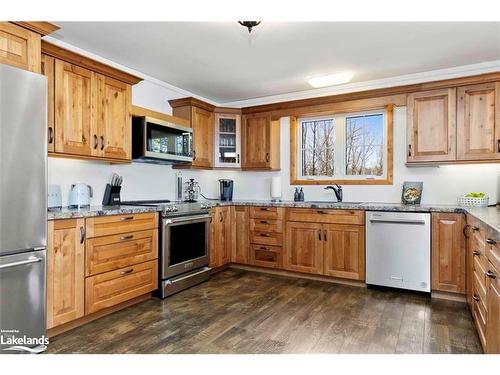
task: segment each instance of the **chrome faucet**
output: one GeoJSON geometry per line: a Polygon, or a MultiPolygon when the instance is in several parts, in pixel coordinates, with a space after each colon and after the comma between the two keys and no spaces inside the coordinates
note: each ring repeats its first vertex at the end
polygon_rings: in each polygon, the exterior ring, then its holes
{"type": "Polygon", "coordinates": [[[342,188],[342,187],[337,184],[334,185],[336,186],[329,186],[325,187],[325,190],[329,190],[330,189],[334,191],[336,197],[338,202],[342,202],[343,197],[342,188]]]}

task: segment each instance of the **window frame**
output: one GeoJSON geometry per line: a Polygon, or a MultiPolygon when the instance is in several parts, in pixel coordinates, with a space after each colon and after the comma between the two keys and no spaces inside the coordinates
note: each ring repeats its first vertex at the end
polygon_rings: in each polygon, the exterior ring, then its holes
{"type": "Polygon", "coordinates": [[[393,182],[393,105],[389,104],[384,107],[339,112],[330,114],[323,114],[316,116],[311,115],[307,116],[301,116],[300,120],[296,117],[290,117],[290,181],[291,185],[328,185],[332,184],[355,185],[391,185],[393,182]],[[374,176],[350,175],[346,175],[346,118],[372,114],[383,114],[384,118],[384,149],[383,147],[385,165],[384,174],[380,177],[374,176]],[[343,174],[337,174],[338,177],[322,176],[308,177],[302,176],[302,166],[301,149],[302,151],[301,123],[305,121],[318,120],[322,119],[333,119],[334,125],[334,137],[335,141],[334,154],[334,171],[341,170],[343,174]]]}

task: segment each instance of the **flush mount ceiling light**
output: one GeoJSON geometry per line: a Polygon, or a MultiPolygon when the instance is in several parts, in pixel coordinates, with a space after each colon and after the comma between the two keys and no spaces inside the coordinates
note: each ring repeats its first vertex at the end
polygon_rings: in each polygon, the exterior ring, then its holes
{"type": "Polygon", "coordinates": [[[238,21],[239,24],[243,26],[248,28],[249,33],[251,33],[253,27],[254,27],[260,24],[262,22],[260,21],[238,21]]]}
{"type": "Polygon", "coordinates": [[[353,73],[349,72],[337,72],[331,74],[316,76],[309,79],[308,82],[313,88],[319,88],[324,87],[341,84],[349,82],[353,77],[353,73]]]}

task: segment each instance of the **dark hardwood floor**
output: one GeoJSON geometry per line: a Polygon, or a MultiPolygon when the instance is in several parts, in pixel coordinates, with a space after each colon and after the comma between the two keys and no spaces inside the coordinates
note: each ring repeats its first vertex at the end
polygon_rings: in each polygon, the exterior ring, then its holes
{"type": "Polygon", "coordinates": [[[466,305],[462,303],[431,299],[420,295],[368,289],[309,280],[297,279],[233,269],[228,269],[213,276],[210,281],[163,300],[152,299],[105,317],[53,338],[48,349],[48,353],[482,353],[481,347],[466,305]]]}

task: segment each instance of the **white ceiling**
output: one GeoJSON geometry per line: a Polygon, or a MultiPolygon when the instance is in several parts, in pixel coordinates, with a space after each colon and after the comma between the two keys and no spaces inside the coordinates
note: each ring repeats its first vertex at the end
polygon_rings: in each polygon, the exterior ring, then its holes
{"type": "Polygon", "coordinates": [[[315,75],[347,70],[355,72],[353,82],[361,82],[495,60],[500,60],[500,23],[461,22],[457,23],[432,23],[314,22],[294,23],[263,22],[249,34],[247,30],[235,22],[56,22],[61,28],[53,37],[219,103],[223,103],[311,89],[306,80],[315,75]]]}

